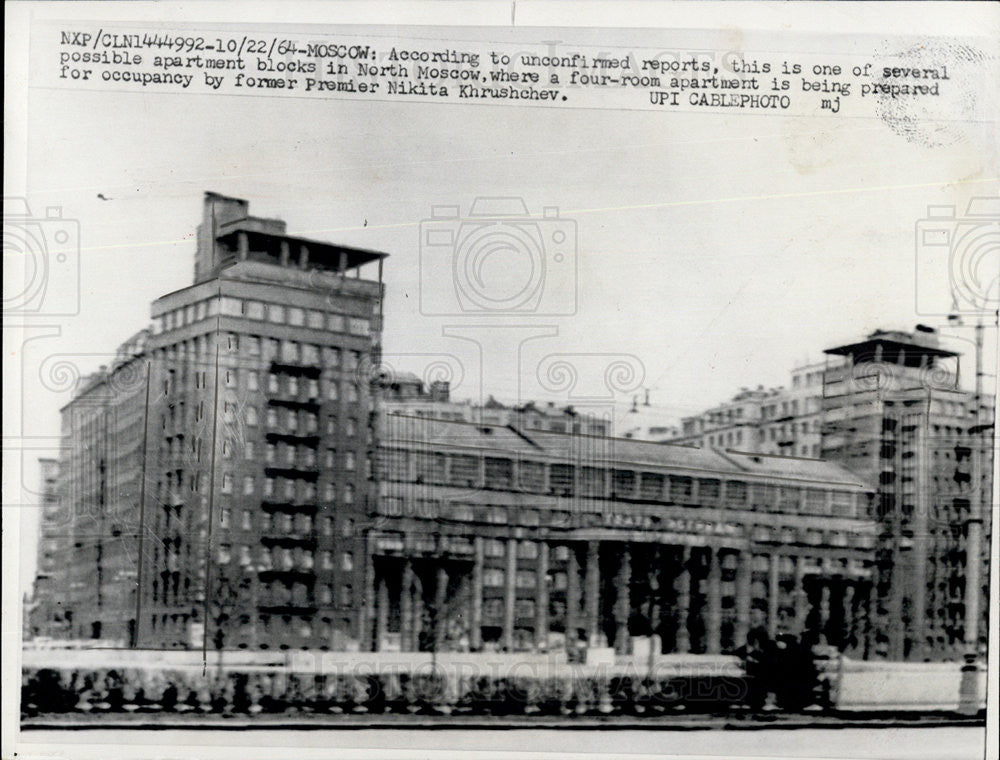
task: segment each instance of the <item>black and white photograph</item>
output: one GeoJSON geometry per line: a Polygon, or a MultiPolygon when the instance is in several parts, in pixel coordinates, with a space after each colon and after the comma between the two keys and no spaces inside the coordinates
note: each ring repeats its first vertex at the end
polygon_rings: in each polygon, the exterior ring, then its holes
{"type": "Polygon", "coordinates": [[[1000,292],[999,6],[981,3],[624,3],[400,3],[13,3],[7,4],[4,227],[3,758],[535,757],[986,758],[997,757],[997,393],[1000,292]]]}

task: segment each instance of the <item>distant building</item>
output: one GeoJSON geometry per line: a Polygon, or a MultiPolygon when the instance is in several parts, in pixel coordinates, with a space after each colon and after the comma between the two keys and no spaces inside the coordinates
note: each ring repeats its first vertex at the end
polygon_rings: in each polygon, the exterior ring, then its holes
{"type": "Polygon", "coordinates": [[[682,418],[680,433],[652,436],[648,439],[732,449],[748,452],[818,458],[821,451],[821,419],[825,363],[806,365],[793,369],[791,386],[767,389],[760,385],[757,389],[744,388],[730,400],[699,414],[682,418]]]}
{"type": "MultiPolygon", "coordinates": [[[[984,459],[982,491],[989,502],[993,457],[992,436],[975,431],[975,398],[959,386],[959,354],[942,347],[935,331],[923,328],[912,333],[880,330],[857,342],[827,349],[827,362],[796,368],[789,388],[743,390],[730,401],[682,420],[682,434],[658,439],[734,450],[826,459],[837,462],[879,490],[876,516],[881,527],[878,596],[879,634],[877,644],[881,654],[894,659],[957,659],[962,656],[964,627],[965,523],[968,517],[973,452],[980,451],[984,459]]],[[[985,646],[988,572],[984,571],[982,640],[985,646]]],[[[987,519],[983,534],[989,536],[989,508],[984,508],[987,519]]],[[[994,419],[990,405],[985,416],[994,419]]]]}
{"type": "Polygon", "coordinates": [[[401,414],[430,419],[460,421],[488,425],[510,426],[522,429],[585,435],[613,435],[612,420],[579,412],[571,406],[560,407],[551,402],[541,405],[531,402],[514,405],[505,405],[491,396],[480,405],[469,400],[451,400],[449,383],[445,381],[434,381],[425,386],[424,381],[413,373],[401,373],[383,378],[382,407],[387,414],[401,414]]]}

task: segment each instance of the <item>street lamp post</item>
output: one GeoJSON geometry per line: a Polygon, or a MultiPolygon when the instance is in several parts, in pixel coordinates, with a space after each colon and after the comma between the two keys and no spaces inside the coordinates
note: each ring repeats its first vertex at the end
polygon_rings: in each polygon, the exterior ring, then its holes
{"type": "Polygon", "coordinates": [[[974,426],[972,430],[972,490],[970,494],[966,533],[966,545],[964,639],[965,652],[960,685],[959,709],[963,714],[974,715],[979,712],[979,630],[981,599],[982,532],[983,480],[981,443],[984,428],[982,421],[982,377],[983,327],[981,319],[975,329],[975,363],[974,426]]]}

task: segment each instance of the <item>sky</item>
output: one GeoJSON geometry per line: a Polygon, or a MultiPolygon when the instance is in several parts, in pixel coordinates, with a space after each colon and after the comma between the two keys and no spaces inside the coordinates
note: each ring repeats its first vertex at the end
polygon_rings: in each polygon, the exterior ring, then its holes
{"type": "MultiPolygon", "coordinates": [[[[729,398],[742,386],[786,384],[791,367],[822,359],[822,349],[883,329],[911,329],[918,322],[939,326],[944,319],[917,314],[915,304],[915,227],[930,205],[956,205],[960,215],[971,197],[997,193],[995,141],[985,123],[945,150],[910,141],[878,120],[566,110],[503,106],[284,100],[277,105],[256,98],[97,93],[35,88],[28,99],[27,202],[36,218],[53,205],[80,224],[79,314],[40,321],[13,356],[22,377],[21,398],[4,400],[24,411],[22,436],[41,443],[23,456],[24,504],[33,502],[34,457],[56,454],[59,409],[71,397],[70,364],[82,373],[108,362],[118,344],[149,323],[149,302],[192,281],[195,230],[204,190],[246,198],[254,215],[286,219],[290,233],[387,252],[384,350],[393,368],[420,372],[441,357],[462,369],[454,395],[615,406],[623,414],[634,396],[648,388],[654,416],[669,422],[729,398]],[[554,206],[571,233],[564,254],[577,264],[575,274],[548,270],[542,298],[577,303],[575,314],[555,318],[526,314],[512,320],[458,314],[439,318],[421,313],[421,288],[440,288],[451,276],[441,259],[421,258],[421,225],[436,205],[456,205],[466,216],[475,197],[521,197],[541,230],[552,229],[537,215],[554,206]],[[544,368],[554,354],[566,355],[580,377],[572,391],[546,389],[544,368]],[[603,369],[624,355],[637,373],[624,391],[608,395],[603,369]]],[[[944,299],[947,283],[920,283],[944,299]]],[[[29,579],[33,552],[24,548],[26,574],[29,579]]],[[[24,547],[34,538],[28,519],[24,547]]]]}

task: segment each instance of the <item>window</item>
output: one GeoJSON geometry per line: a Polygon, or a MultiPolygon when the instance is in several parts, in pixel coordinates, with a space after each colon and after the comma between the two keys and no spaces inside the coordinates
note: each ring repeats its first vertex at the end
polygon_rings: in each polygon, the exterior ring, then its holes
{"type": "Polygon", "coordinates": [[[230,544],[220,544],[218,552],[218,560],[219,564],[228,564],[231,560],[230,544]]]}
{"type": "Polygon", "coordinates": [[[252,427],[258,425],[258,417],[257,410],[253,407],[246,407],[244,414],[244,418],[247,425],[252,427]]]}
{"type": "Polygon", "coordinates": [[[275,304],[268,304],[267,309],[267,315],[268,321],[277,324],[285,323],[285,312],[283,306],[275,304]]]}
{"type": "Polygon", "coordinates": [[[250,510],[243,510],[242,515],[241,528],[244,530],[250,530],[252,526],[252,514],[250,510]]]}
{"type": "Polygon", "coordinates": [[[483,570],[483,584],[487,587],[504,587],[504,574],[503,570],[492,568],[483,570]]]}
{"type": "Polygon", "coordinates": [[[327,381],[327,398],[330,400],[338,400],[339,394],[338,383],[335,381],[327,381]]]}
{"type": "Polygon", "coordinates": [[[328,330],[336,332],[345,332],[345,322],[343,316],[331,314],[328,317],[328,330]]]}
{"type": "Polygon", "coordinates": [[[305,322],[305,317],[303,309],[296,307],[290,307],[287,313],[288,319],[288,323],[293,326],[304,326],[305,322]]]}
{"type": "Polygon", "coordinates": [[[345,454],[345,470],[352,471],[356,469],[356,454],[352,451],[346,451],[345,454]]]}
{"type": "Polygon", "coordinates": [[[689,503],[693,496],[693,482],[690,477],[676,476],[669,476],[669,499],[675,503],[689,503]]]}
{"type": "Polygon", "coordinates": [[[634,493],[636,476],[634,472],[629,470],[616,470],[612,470],[612,487],[613,491],[616,496],[630,496],[634,493]]]}
{"type": "Polygon", "coordinates": [[[253,460],[255,457],[255,443],[252,441],[247,441],[244,445],[244,458],[248,460],[253,460]]]}
{"type": "Polygon", "coordinates": [[[538,555],[538,547],[536,543],[528,541],[523,541],[518,543],[518,557],[525,559],[535,559],[538,555]]]}
{"type": "Polygon", "coordinates": [[[323,312],[316,310],[309,310],[307,313],[307,323],[309,328],[322,330],[325,326],[325,316],[323,312]]]}
{"type": "Polygon", "coordinates": [[[275,480],[272,478],[266,478],[264,482],[264,487],[263,492],[265,497],[269,498],[273,496],[275,491],[275,480]]]}
{"type": "Polygon", "coordinates": [[[344,504],[354,504],[354,496],[355,488],[353,484],[349,483],[345,485],[344,494],[344,504]]]}
{"type": "Polygon", "coordinates": [[[505,547],[504,542],[498,539],[484,539],[484,555],[488,557],[499,558],[505,556],[505,547]]]}
{"type": "Polygon", "coordinates": [[[640,477],[640,499],[648,501],[662,501],[664,498],[665,486],[665,477],[661,474],[657,473],[643,472],[640,477]]]}
{"type": "Polygon", "coordinates": [[[516,582],[516,587],[523,589],[534,588],[536,584],[536,576],[534,571],[517,571],[515,578],[516,582]]]}
{"type": "Polygon", "coordinates": [[[549,476],[549,483],[550,491],[563,495],[570,495],[574,493],[574,469],[573,465],[555,464],[550,465],[549,476]]]}
{"type": "Polygon", "coordinates": [[[321,561],[323,569],[327,569],[328,570],[333,569],[333,556],[331,551],[326,550],[326,551],[321,552],[321,561]]]}
{"type": "Polygon", "coordinates": [[[353,571],[354,567],[354,560],[352,552],[343,552],[341,566],[342,570],[347,571],[353,571]]]}
{"type": "Polygon", "coordinates": [[[245,305],[245,313],[248,318],[256,320],[264,320],[264,304],[258,301],[247,301],[245,305]]]}
{"type": "Polygon", "coordinates": [[[479,458],[468,455],[453,455],[451,459],[451,478],[452,482],[470,486],[474,486],[479,480],[479,458]]]}
{"type": "Polygon", "coordinates": [[[243,491],[243,495],[250,495],[254,494],[255,490],[255,485],[253,476],[245,476],[244,480],[243,491]]]}
{"type": "Polygon", "coordinates": [[[721,481],[714,479],[699,479],[698,484],[698,489],[699,501],[703,504],[716,504],[720,498],[721,486],[721,481]]]}
{"type": "Polygon", "coordinates": [[[232,493],[233,487],[233,476],[228,473],[223,474],[221,490],[222,493],[232,493]]]}
{"type": "Polygon", "coordinates": [[[487,457],[485,460],[485,470],[486,486],[496,488],[510,488],[513,484],[513,464],[510,459],[487,457]]]}
{"type": "Polygon", "coordinates": [[[222,508],[220,512],[220,527],[225,529],[230,526],[231,518],[231,510],[228,508],[222,508]]]}

